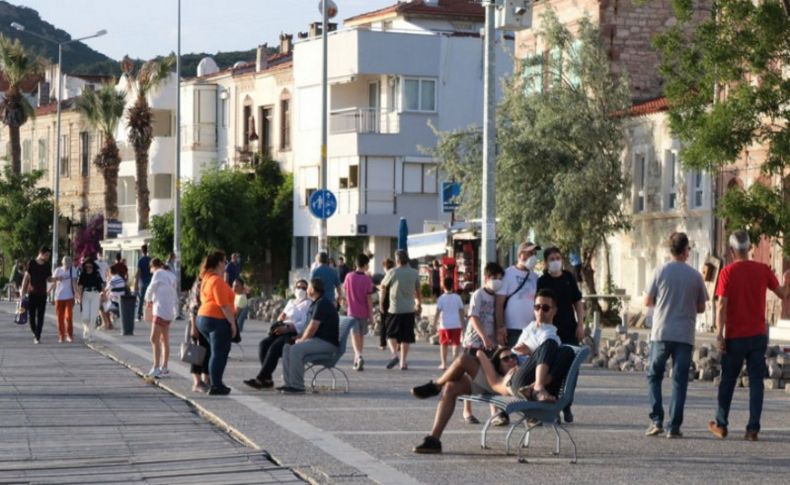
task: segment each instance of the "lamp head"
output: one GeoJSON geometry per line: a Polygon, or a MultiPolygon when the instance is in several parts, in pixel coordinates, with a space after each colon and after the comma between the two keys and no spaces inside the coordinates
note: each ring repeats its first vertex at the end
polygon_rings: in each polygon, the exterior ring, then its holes
{"type": "Polygon", "coordinates": [[[321,0],[319,3],[319,12],[323,14],[324,10],[324,5],[326,5],[327,11],[327,17],[331,19],[337,15],[338,11],[338,7],[333,0],[321,0]]]}
{"type": "Polygon", "coordinates": [[[103,36],[107,34],[109,32],[105,29],[101,29],[94,35],[97,37],[103,36]]]}
{"type": "Polygon", "coordinates": [[[25,29],[26,28],[22,25],[16,22],[13,22],[9,25],[13,28],[19,31],[24,31],[25,29]]]}

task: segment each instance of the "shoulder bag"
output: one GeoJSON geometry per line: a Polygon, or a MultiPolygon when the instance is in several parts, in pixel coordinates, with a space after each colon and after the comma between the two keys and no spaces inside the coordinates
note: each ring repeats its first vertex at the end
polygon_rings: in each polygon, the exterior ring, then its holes
{"type": "Polygon", "coordinates": [[[206,349],[198,344],[195,339],[192,338],[190,334],[191,324],[187,324],[185,328],[184,340],[180,346],[180,361],[197,366],[203,366],[205,361],[206,353],[206,349]]]}
{"type": "Polygon", "coordinates": [[[511,297],[518,293],[521,290],[528,280],[531,274],[531,270],[527,270],[527,274],[520,284],[518,286],[515,291],[514,290],[511,294],[507,295],[505,299],[503,308],[506,308],[509,301],[511,297]]]}

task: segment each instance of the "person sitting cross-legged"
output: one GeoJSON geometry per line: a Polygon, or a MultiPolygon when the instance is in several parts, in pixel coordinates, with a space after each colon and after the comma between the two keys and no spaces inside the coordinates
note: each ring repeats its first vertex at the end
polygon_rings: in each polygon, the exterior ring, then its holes
{"type": "Polygon", "coordinates": [[[421,444],[413,448],[414,453],[426,454],[441,453],[442,449],[440,438],[455,409],[457,397],[466,394],[488,394],[511,395],[510,382],[517,369],[517,357],[511,350],[503,347],[496,350],[490,360],[483,349],[477,350],[476,355],[463,354],[453,361],[450,366],[439,378],[412,389],[410,394],[419,399],[429,398],[441,394],[440,400],[436,410],[433,427],[430,435],[426,436],[421,444]]]}
{"type": "Polygon", "coordinates": [[[548,289],[542,289],[537,292],[534,307],[535,320],[525,327],[512,351],[519,355],[528,357],[522,365],[524,369],[520,384],[519,392],[525,399],[543,402],[552,402],[556,401],[562,381],[569,370],[575,356],[574,352],[569,346],[561,346],[560,339],[557,333],[557,329],[552,323],[557,311],[556,297],[554,292],[548,289]]]}
{"type": "Polygon", "coordinates": [[[312,355],[338,351],[339,341],[339,317],[334,301],[325,298],[325,289],[323,280],[319,278],[311,278],[308,290],[308,295],[312,301],[308,314],[308,324],[301,336],[292,344],[285,345],[282,356],[284,385],[276,389],[284,393],[305,393],[304,379],[305,365],[312,355]]]}
{"type": "Polygon", "coordinates": [[[275,323],[271,326],[268,336],[259,342],[259,357],[261,364],[261,369],[255,378],[243,381],[247,385],[256,389],[266,389],[274,387],[272,376],[282,355],[285,345],[293,342],[304,330],[307,324],[308,311],[313,301],[307,297],[308,282],[301,278],[296,283],[294,291],[294,298],[289,301],[275,323]]]}

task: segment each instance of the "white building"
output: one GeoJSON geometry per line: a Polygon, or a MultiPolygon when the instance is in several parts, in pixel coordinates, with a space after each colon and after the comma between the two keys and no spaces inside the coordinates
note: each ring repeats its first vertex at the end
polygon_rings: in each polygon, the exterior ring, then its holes
{"type": "MultiPolygon", "coordinates": [[[[344,30],[329,33],[329,94],[328,189],[337,195],[339,209],[328,221],[329,240],[341,238],[348,245],[374,253],[373,269],[378,267],[382,258],[392,254],[400,217],[406,217],[412,232],[421,232],[425,222],[449,218],[442,212],[439,190],[442,179],[435,162],[423,149],[435,146],[436,137],[430,125],[441,131],[483,125],[483,40],[481,34],[484,18],[482,6],[464,0],[404,2],[346,20],[344,30]]],[[[307,204],[310,194],[320,186],[321,100],[322,45],[319,25],[314,25],[309,35],[296,42],[294,56],[294,185],[294,248],[292,265],[294,269],[307,267],[317,250],[320,222],[310,214],[307,204]]],[[[513,73],[512,42],[508,41],[497,48],[497,73],[500,78],[513,73]]]]}
{"type": "MultiPolygon", "coordinates": [[[[711,181],[707,172],[686,170],[683,166],[680,153],[681,145],[679,139],[670,132],[666,100],[661,98],[633,106],[626,127],[627,142],[622,161],[633,186],[625,202],[626,208],[632,215],[632,230],[609,238],[609,265],[615,286],[624,289],[631,298],[629,314],[642,311],[643,295],[657,267],[671,258],[667,243],[672,232],[678,231],[687,233],[693,247],[687,264],[699,270],[711,254],[713,227],[711,207],[711,181]]],[[[606,276],[604,271],[599,271],[599,288],[603,288],[606,276]]]]}

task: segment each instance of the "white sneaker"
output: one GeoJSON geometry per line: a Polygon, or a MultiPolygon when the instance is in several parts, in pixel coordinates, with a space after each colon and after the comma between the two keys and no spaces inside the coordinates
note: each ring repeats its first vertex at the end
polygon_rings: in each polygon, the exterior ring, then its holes
{"type": "Polygon", "coordinates": [[[34,344],[40,344],[40,340],[38,338],[34,338],[33,340],[34,344]]]}
{"type": "Polygon", "coordinates": [[[159,368],[154,367],[153,366],[147,375],[149,377],[155,378],[159,378],[161,374],[161,372],[159,368]]]}
{"type": "Polygon", "coordinates": [[[169,370],[166,368],[160,368],[158,377],[161,378],[169,377],[170,375],[169,370]]]}

